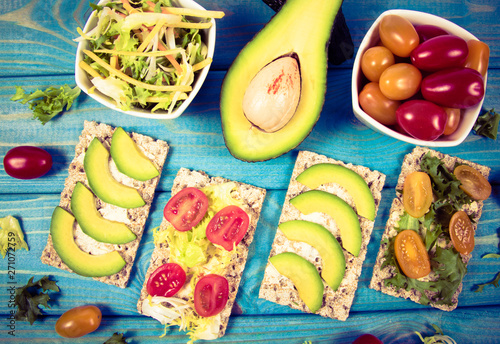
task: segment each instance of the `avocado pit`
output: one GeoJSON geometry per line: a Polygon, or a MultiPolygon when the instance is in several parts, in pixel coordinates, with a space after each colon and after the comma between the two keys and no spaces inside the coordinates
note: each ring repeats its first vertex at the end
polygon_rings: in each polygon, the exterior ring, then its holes
{"type": "Polygon", "coordinates": [[[300,99],[301,91],[301,78],[299,65],[296,55],[285,55],[273,61],[260,70],[251,81],[245,92],[243,99],[243,112],[246,118],[256,127],[266,132],[272,133],[281,129],[288,123],[295,113],[300,99]]]}

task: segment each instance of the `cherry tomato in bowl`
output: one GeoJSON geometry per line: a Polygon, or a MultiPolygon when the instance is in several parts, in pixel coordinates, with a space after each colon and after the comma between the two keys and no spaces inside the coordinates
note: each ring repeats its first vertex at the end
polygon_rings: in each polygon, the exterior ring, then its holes
{"type": "Polygon", "coordinates": [[[207,226],[206,231],[206,235],[208,240],[215,244],[221,245],[223,247],[228,251],[232,251],[234,246],[238,245],[248,230],[249,222],[249,217],[245,211],[239,207],[234,205],[230,205],[216,213],[207,226]]]}
{"type": "Polygon", "coordinates": [[[32,146],[19,146],[8,151],[3,160],[5,172],[10,176],[19,179],[31,179],[38,178],[46,174],[51,168],[53,163],[51,154],[41,148],[32,146]]]}
{"type": "Polygon", "coordinates": [[[176,229],[180,231],[188,231],[198,224],[204,217],[208,208],[208,198],[202,191],[193,187],[189,187],[180,191],[171,198],[167,203],[164,209],[164,216],[174,227],[176,229]]]}
{"type": "Polygon", "coordinates": [[[85,305],[70,309],[61,315],[61,316],[57,321],[55,327],[56,332],[61,336],[67,338],[78,338],[94,331],[99,327],[102,317],[102,313],[98,307],[91,305],[85,305]]]}
{"type": "Polygon", "coordinates": [[[179,265],[175,263],[166,263],[157,268],[150,276],[147,282],[146,286],[148,294],[152,296],[157,296],[170,297],[175,295],[183,286],[186,280],[186,274],[183,268],[179,265]]]}
{"type": "Polygon", "coordinates": [[[206,317],[214,316],[220,313],[225,307],[227,303],[229,294],[229,285],[227,280],[225,277],[215,274],[210,274],[202,277],[196,284],[194,294],[194,302],[196,313],[201,316],[206,317]]]}

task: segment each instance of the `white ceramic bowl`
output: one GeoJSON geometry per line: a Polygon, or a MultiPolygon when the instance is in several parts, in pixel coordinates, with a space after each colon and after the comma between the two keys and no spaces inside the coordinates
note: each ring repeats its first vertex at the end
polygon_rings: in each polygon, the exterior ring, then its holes
{"type": "MultiPolygon", "coordinates": [[[[397,139],[413,144],[434,147],[450,147],[459,145],[468,135],[472,128],[481,110],[484,98],[475,106],[462,110],[461,121],[456,131],[452,134],[447,136],[443,136],[434,141],[430,141],[420,140],[394,130],[378,122],[361,109],[358,99],[359,93],[364,85],[366,80],[361,70],[361,59],[365,51],[379,42],[379,34],[378,27],[382,18],[387,15],[398,15],[407,19],[414,25],[421,25],[426,24],[438,26],[449,33],[467,40],[478,38],[459,26],[445,19],[434,15],[416,11],[408,10],[388,10],[379,16],[369,29],[361,43],[354,62],[352,77],[352,101],[354,114],[360,121],[369,127],[382,133],[397,139]]],[[[485,88],[487,80],[487,73],[484,79],[485,88]]]]}
{"type": "MultiPolygon", "coordinates": [[[[118,108],[113,100],[109,97],[96,90],[92,93],[88,92],[93,85],[90,80],[87,73],[80,68],[79,64],[83,59],[83,49],[88,49],[88,41],[83,41],[78,44],[76,56],[75,69],[75,77],[77,85],[92,98],[111,109],[122,112],[129,115],[146,118],[159,119],[172,119],[180,116],[190,104],[200,89],[209,71],[210,65],[206,66],[202,70],[197,72],[192,87],[192,91],[188,94],[188,98],[184,100],[182,104],[175,110],[168,114],[166,110],[158,110],[153,113],[151,111],[140,108],[132,108],[128,111],[124,111],[118,108]]],[[[211,18],[212,26],[208,29],[200,30],[203,42],[207,45],[208,50],[207,57],[213,58],[215,46],[216,30],[215,20],[211,18]]],[[[204,10],[204,8],[193,0],[174,0],[173,4],[179,7],[198,9],[204,10]]],[[[97,17],[92,13],[85,25],[83,32],[87,32],[97,24],[97,17]]],[[[100,0],[99,4],[107,1],[105,0],[100,0]]]]}

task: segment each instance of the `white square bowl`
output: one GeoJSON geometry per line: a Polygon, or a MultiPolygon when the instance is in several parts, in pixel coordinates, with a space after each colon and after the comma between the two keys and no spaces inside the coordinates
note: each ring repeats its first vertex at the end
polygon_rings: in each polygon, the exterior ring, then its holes
{"type": "MultiPolygon", "coordinates": [[[[422,12],[410,10],[389,10],[382,13],[372,25],[364,37],[357,52],[353,67],[352,78],[352,103],[355,116],[363,123],[367,126],[373,129],[396,139],[417,145],[435,147],[449,147],[456,146],[463,142],[471,130],[481,110],[484,98],[479,103],[472,107],[462,110],[461,115],[461,120],[458,128],[453,134],[440,137],[433,141],[420,140],[399,132],[378,122],[361,109],[359,103],[358,96],[364,85],[365,78],[361,70],[361,59],[365,51],[378,43],[380,38],[378,29],[381,19],[388,15],[397,15],[405,18],[415,25],[432,25],[440,27],[451,34],[462,38],[467,41],[473,39],[478,40],[475,36],[459,26],[443,18],[430,14],[422,12]]],[[[487,72],[484,78],[484,84],[486,89],[487,77],[487,72]]]]}
{"type": "MultiPolygon", "coordinates": [[[[184,100],[180,106],[169,114],[166,110],[158,110],[153,113],[149,110],[133,107],[129,111],[124,111],[117,107],[115,102],[109,97],[96,90],[91,93],[89,91],[93,86],[87,73],[79,67],[79,63],[84,59],[84,55],[83,50],[89,48],[89,44],[86,40],[79,43],[77,49],[75,67],[75,77],[76,83],[87,95],[109,108],[129,115],[146,118],[159,119],[173,119],[179,117],[189,105],[195,97],[205,80],[211,65],[206,66],[195,74],[195,79],[192,85],[192,89],[188,95],[188,98],[184,100]]],[[[207,58],[213,58],[215,46],[216,34],[216,28],[215,21],[212,17],[211,21],[212,25],[209,29],[204,29],[200,30],[201,37],[207,48],[207,58]]],[[[192,0],[174,0],[172,4],[180,7],[205,10],[202,6],[192,0]]],[[[86,33],[96,26],[97,22],[97,17],[94,11],[87,21],[83,31],[86,33]]],[[[101,0],[98,4],[100,5],[109,1],[107,0],[101,0]]]]}

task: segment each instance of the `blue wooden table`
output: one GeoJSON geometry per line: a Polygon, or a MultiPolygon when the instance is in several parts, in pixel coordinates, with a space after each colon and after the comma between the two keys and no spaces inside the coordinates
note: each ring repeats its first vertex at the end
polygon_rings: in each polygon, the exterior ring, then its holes
{"type": "MultiPolygon", "coordinates": [[[[55,164],[48,175],[38,179],[21,181],[10,177],[0,167],[0,218],[11,214],[20,220],[30,251],[15,251],[15,286],[24,285],[32,275],[38,278],[49,274],[61,288],[42,320],[34,323],[10,322],[9,289],[6,259],[0,261],[0,342],[17,343],[102,343],[115,332],[124,332],[130,343],[157,343],[164,328],[154,319],[138,315],[136,305],[153,248],[152,229],[161,223],[163,206],[169,198],[174,176],[180,167],[202,170],[210,174],[248,183],[267,189],[267,196],[236,301],[238,306],[230,320],[226,335],[213,343],[257,342],[262,343],[349,343],[362,333],[373,333],[386,343],[420,343],[415,331],[428,335],[435,334],[431,324],[436,324],[459,343],[500,343],[500,289],[488,284],[480,294],[475,292],[478,284],[492,281],[500,269],[500,259],[484,259],[485,253],[499,253],[500,201],[500,142],[471,134],[460,146],[437,150],[491,167],[492,196],[486,201],[476,237],[476,248],[470,262],[457,309],[452,312],[444,312],[386,295],[368,288],[380,240],[384,229],[403,157],[414,146],[377,133],[361,124],[353,115],[350,92],[352,61],[329,68],[326,98],[320,120],[306,140],[296,149],[276,159],[258,163],[245,163],[232,157],[225,146],[222,133],[218,100],[222,81],[227,69],[239,51],[275,13],[259,0],[199,0],[204,8],[224,11],[227,15],[217,22],[217,41],[214,63],[200,92],[183,116],[174,120],[153,120],[131,117],[106,108],[82,93],[73,108],[44,126],[33,120],[28,107],[9,100],[15,92],[15,86],[21,86],[29,91],[50,86],[75,85],[74,74],[77,28],[83,26],[90,13],[88,0],[1,0],[0,8],[0,159],[12,148],[21,145],[41,146],[52,154],[55,164]],[[377,219],[349,318],[344,322],[301,313],[258,298],[258,291],[298,149],[312,151],[343,161],[366,166],[384,173],[387,178],[377,219]],[[121,289],[43,265],[39,258],[46,243],[52,211],[58,203],[84,120],[94,120],[166,140],[171,147],[127,289],[121,289]],[[77,340],[65,340],[55,334],[54,325],[60,313],[83,304],[96,304],[102,309],[104,317],[99,330],[77,340]]],[[[388,9],[414,9],[444,17],[468,30],[490,46],[491,56],[484,109],[500,109],[500,33],[498,19],[500,4],[497,0],[452,0],[443,2],[431,0],[396,0],[385,2],[370,0],[346,0],[343,9],[356,49],[367,30],[379,14],[388,9]]],[[[188,337],[172,328],[163,340],[168,343],[184,343],[188,337]]]]}

